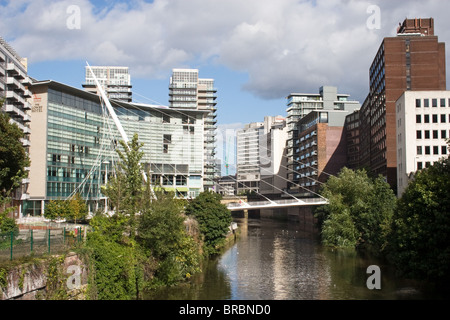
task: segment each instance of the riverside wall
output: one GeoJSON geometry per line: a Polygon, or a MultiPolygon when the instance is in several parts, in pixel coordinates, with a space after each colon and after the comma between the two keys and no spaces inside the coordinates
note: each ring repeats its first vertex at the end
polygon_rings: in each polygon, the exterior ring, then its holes
{"type": "Polygon", "coordinates": [[[70,253],[64,256],[53,256],[46,259],[42,259],[6,268],[0,267],[0,300],[36,300],[45,299],[49,282],[49,277],[56,275],[49,270],[52,259],[57,259],[58,263],[57,267],[59,271],[57,275],[58,279],[54,279],[63,287],[67,294],[68,300],[83,300],[87,285],[87,268],[76,253],[70,253]]]}

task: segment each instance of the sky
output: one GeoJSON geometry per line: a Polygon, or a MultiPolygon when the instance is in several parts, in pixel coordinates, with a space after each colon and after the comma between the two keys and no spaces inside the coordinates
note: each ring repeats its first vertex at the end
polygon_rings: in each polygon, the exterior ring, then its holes
{"type": "MultiPolygon", "coordinates": [[[[123,1],[116,0],[0,0],[0,35],[22,56],[28,58],[28,74],[38,80],[54,80],[79,88],[83,82],[86,64],[128,66],[132,77],[134,102],[168,105],[168,87],[172,68],[197,68],[201,78],[213,78],[218,91],[218,128],[239,128],[246,123],[263,121],[264,116],[286,115],[286,98],[291,92],[318,93],[320,87],[326,85],[337,86],[339,92],[349,94],[353,100],[363,102],[369,91],[369,67],[384,37],[395,36],[398,24],[406,18],[435,18],[435,32],[441,42],[450,41],[450,1],[443,0],[183,0],[123,1]]],[[[447,63],[450,52],[447,47],[447,63]]]]}

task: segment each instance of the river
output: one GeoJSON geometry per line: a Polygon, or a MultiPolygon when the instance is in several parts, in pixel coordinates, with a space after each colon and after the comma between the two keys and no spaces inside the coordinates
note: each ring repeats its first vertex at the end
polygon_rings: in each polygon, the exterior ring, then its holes
{"type": "Polygon", "coordinates": [[[305,229],[302,223],[267,219],[243,219],[234,219],[238,223],[240,236],[221,256],[206,262],[201,273],[194,276],[188,284],[159,290],[147,295],[145,299],[168,300],[324,300],[377,299],[387,300],[404,299],[430,299],[441,298],[416,282],[396,278],[392,268],[373,258],[363,257],[352,250],[339,250],[323,247],[315,233],[305,229]],[[367,273],[367,268],[372,265],[380,266],[380,275],[381,289],[368,289],[366,282],[372,274],[367,273]]]}

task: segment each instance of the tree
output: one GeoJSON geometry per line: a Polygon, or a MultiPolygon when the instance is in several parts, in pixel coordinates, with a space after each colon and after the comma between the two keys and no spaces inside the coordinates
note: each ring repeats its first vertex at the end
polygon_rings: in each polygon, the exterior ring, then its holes
{"type": "Polygon", "coordinates": [[[70,210],[69,203],[68,201],[60,200],[51,200],[46,204],[44,212],[44,217],[51,220],[54,220],[66,218],[70,215],[70,210]]]}
{"type": "Polygon", "coordinates": [[[450,158],[437,162],[432,166],[417,172],[405,190],[398,202],[398,206],[393,218],[392,229],[389,240],[389,256],[398,268],[405,276],[432,281],[446,286],[450,285],[450,162],[450,158]]]}
{"type": "Polygon", "coordinates": [[[230,211],[228,209],[225,205],[221,204],[221,195],[215,193],[210,191],[207,191],[202,193],[188,204],[186,208],[186,214],[191,215],[198,221],[200,231],[204,238],[204,251],[206,255],[214,254],[217,253],[227,234],[232,220],[230,211]]]}
{"type": "MultiPolygon", "coordinates": [[[[20,140],[24,135],[18,126],[10,123],[10,119],[8,115],[0,111],[0,195],[7,198],[14,189],[20,186],[22,179],[27,177],[27,173],[24,167],[28,167],[30,163],[27,153],[20,140]]],[[[0,108],[2,104],[0,101],[0,108]]]]}
{"type": "Polygon", "coordinates": [[[72,219],[77,223],[77,221],[85,219],[88,213],[88,209],[86,204],[79,193],[76,193],[74,197],[68,201],[68,214],[67,218],[72,219]]]}
{"type": "Polygon", "coordinates": [[[163,284],[172,284],[189,276],[189,275],[199,271],[200,256],[198,244],[187,233],[186,228],[184,223],[186,218],[183,213],[183,209],[184,203],[180,200],[174,198],[174,192],[155,191],[157,200],[152,201],[139,217],[138,224],[138,235],[137,240],[145,249],[149,249],[151,253],[159,262],[159,266],[156,275],[163,284]]]}
{"type": "Polygon", "coordinates": [[[331,177],[321,189],[321,195],[329,200],[329,205],[323,206],[315,210],[321,230],[323,244],[338,247],[366,247],[374,253],[379,253],[384,248],[396,202],[396,198],[393,192],[381,176],[375,179],[369,178],[365,170],[354,171],[344,167],[337,177],[331,177]]]}
{"type": "Polygon", "coordinates": [[[109,181],[107,186],[103,190],[106,196],[110,198],[112,203],[115,207],[116,214],[122,214],[127,216],[130,235],[133,239],[136,232],[136,213],[141,212],[146,204],[146,192],[143,175],[143,170],[140,162],[144,154],[140,149],[144,145],[138,142],[138,136],[136,133],[128,144],[123,141],[119,142],[124,151],[116,150],[120,160],[116,168],[116,175],[109,181]]]}

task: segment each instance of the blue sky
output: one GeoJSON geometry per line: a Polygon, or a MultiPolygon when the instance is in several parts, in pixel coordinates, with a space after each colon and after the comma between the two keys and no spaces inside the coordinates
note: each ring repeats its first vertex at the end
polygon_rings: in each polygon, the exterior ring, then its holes
{"type": "MultiPolygon", "coordinates": [[[[218,125],[222,128],[237,128],[246,123],[261,121],[268,115],[285,115],[286,104],[285,97],[293,92],[317,93],[322,85],[337,86],[340,93],[350,94],[353,99],[363,102],[368,92],[368,69],[384,37],[395,35],[397,25],[406,18],[433,17],[436,25],[435,30],[441,42],[450,42],[450,1],[436,0],[410,0],[406,1],[368,0],[157,0],[150,1],[88,0],[0,0],[0,36],[10,43],[21,56],[28,58],[29,75],[39,80],[53,79],[80,88],[84,80],[84,69],[87,60],[91,65],[108,65],[129,66],[131,74],[135,101],[168,105],[168,86],[172,68],[198,68],[201,78],[214,78],[218,93],[218,125]]],[[[450,61],[448,47],[446,62],[450,61]]]]}
{"type": "Polygon", "coordinates": [[[337,85],[339,92],[350,94],[353,99],[363,101],[368,91],[368,68],[384,36],[394,36],[396,27],[405,17],[434,17],[436,24],[436,31],[442,42],[450,38],[450,24],[447,14],[450,10],[450,2],[440,0],[408,1],[302,0],[156,0],[152,1],[86,0],[0,0],[0,34],[23,56],[28,58],[30,76],[39,79],[53,79],[79,88],[84,79],[84,67],[87,60],[92,65],[121,65],[130,67],[136,100],[140,95],[162,104],[168,104],[168,84],[172,68],[198,68],[202,78],[215,78],[218,91],[219,125],[223,125],[261,121],[265,115],[285,115],[285,97],[292,92],[317,92],[322,85],[337,85]],[[74,12],[66,10],[73,5],[79,8],[79,28],[71,29],[67,26],[74,12]],[[370,28],[367,23],[373,16],[369,8],[376,4],[380,9],[378,28],[370,28]]]}

